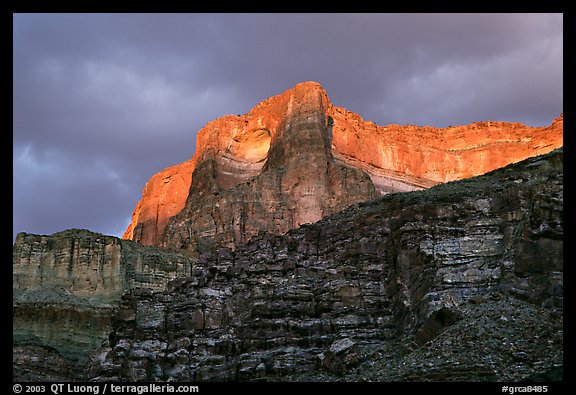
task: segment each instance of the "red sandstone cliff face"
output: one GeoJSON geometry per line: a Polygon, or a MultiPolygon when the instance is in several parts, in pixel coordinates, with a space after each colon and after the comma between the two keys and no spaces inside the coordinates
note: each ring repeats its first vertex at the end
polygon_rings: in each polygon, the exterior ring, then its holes
{"type": "Polygon", "coordinates": [[[305,82],[260,103],[245,115],[223,117],[209,123],[198,133],[195,155],[190,160],[163,170],[150,179],[133,214],[132,221],[123,237],[145,244],[195,249],[204,242],[233,246],[247,241],[261,230],[278,234],[341,210],[350,205],[385,193],[421,189],[443,182],[474,176],[562,146],[563,118],[559,116],[549,127],[539,128],[529,127],[518,123],[484,122],[446,128],[391,125],[379,126],[350,111],[332,105],[322,87],[314,82],[305,82]]]}
{"type": "Polygon", "coordinates": [[[146,245],[157,245],[169,219],[181,211],[187,198],[195,165],[196,158],[165,169],[154,175],[147,183],[143,191],[142,198],[138,203],[132,215],[132,221],[123,235],[123,239],[136,240],[146,245]]]}
{"type": "Polygon", "coordinates": [[[280,234],[303,224],[317,221],[325,216],[342,210],[352,204],[376,197],[377,193],[369,177],[362,171],[337,162],[332,155],[330,136],[329,98],[319,84],[310,82],[298,85],[283,94],[261,103],[246,115],[225,117],[208,124],[198,136],[197,144],[201,148],[194,157],[195,165],[189,192],[184,208],[169,220],[158,244],[169,247],[186,248],[194,251],[213,244],[232,247],[248,241],[261,231],[280,234]]]}
{"type": "Polygon", "coordinates": [[[334,119],[332,147],[334,156],[349,165],[360,168],[368,173],[381,193],[422,188],[444,182],[476,176],[521,160],[548,152],[563,145],[563,119],[562,115],[554,120],[549,127],[531,127],[518,123],[494,122],[479,122],[467,125],[444,128],[434,128],[429,126],[397,125],[378,126],[343,108],[333,107],[330,116],[334,119]]]}

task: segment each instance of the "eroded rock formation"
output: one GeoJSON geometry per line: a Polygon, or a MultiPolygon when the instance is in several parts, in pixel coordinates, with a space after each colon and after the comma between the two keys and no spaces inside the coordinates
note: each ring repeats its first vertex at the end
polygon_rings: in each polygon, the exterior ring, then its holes
{"type": "Polygon", "coordinates": [[[21,346],[45,346],[70,359],[85,359],[89,352],[99,347],[107,339],[112,327],[112,319],[123,295],[127,290],[141,287],[157,290],[164,290],[168,282],[178,276],[185,276],[191,274],[192,262],[188,257],[114,237],[77,229],[73,229],[47,236],[21,233],[17,235],[13,250],[13,340],[21,346]]]}
{"type": "Polygon", "coordinates": [[[562,145],[562,115],[546,128],[533,128],[518,124],[487,122],[441,129],[398,125],[378,126],[331,104],[323,88],[310,81],[262,102],[245,115],[224,117],[210,123],[198,134],[197,151],[190,160],[157,173],[146,186],[125,236],[133,241],[75,229],[48,236],[19,233],[13,249],[13,378],[17,381],[75,380],[122,381],[429,380],[485,381],[562,380],[563,361],[563,150],[554,148],[562,145]],[[491,169],[532,157],[496,171],[491,169]]]}
{"type": "Polygon", "coordinates": [[[169,219],[177,214],[183,209],[189,190],[192,176],[195,166],[196,158],[165,169],[156,174],[149,180],[144,188],[141,199],[137,204],[132,215],[132,221],[123,235],[123,239],[135,240],[145,245],[159,245],[163,231],[166,227],[169,219]],[[158,229],[152,233],[151,229],[158,229]]]}
{"type": "Polygon", "coordinates": [[[392,192],[420,189],[441,183],[476,176],[534,156],[546,153],[563,145],[563,116],[561,115],[547,127],[530,127],[520,123],[498,122],[489,121],[445,128],[436,128],[428,126],[402,125],[391,124],[386,126],[378,126],[343,108],[333,107],[330,115],[334,120],[332,147],[334,156],[345,163],[362,169],[368,173],[381,194],[392,192]]]}
{"type": "MultiPolygon", "coordinates": [[[[184,209],[178,214],[170,219],[164,233],[163,245],[180,248],[189,247],[194,250],[214,243],[231,247],[244,243],[262,231],[276,234],[285,232],[306,223],[312,223],[330,214],[340,211],[352,204],[375,197],[376,193],[369,177],[361,171],[337,163],[332,157],[328,130],[330,126],[326,108],[330,105],[325,92],[316,84],[301,84],[282,96],[259,105],[267,107],[266,113],[274,116],[253,119],[254,125],[242,118],[235,120],[241,124],[233,129],[230,141],[230,127],[211,127],[205,138],[218,140],[201,146],[218,148],[202,150],[202,161],[196,164],[191,187],[184,209]]],[[[258,113],[265,111],[257,107],[254,111],[258,113]]]]}
{"type": "Polygon", "coordinates": [[[448,181],[474,176],[562,146],[563,117],[559,117],[548,127],[529,127],[518,123],[488,122],[445,128],[391,125],[379,126],[346,109],[334,106],[321,86],[314,82],[305,82],[260,103],[245,115],[223,117],[209,123],[198,133],[195,155],[188,161],[166,169],[151,178],[144,189],[143,196],[134,211],[132,221],[123,237],[143,244],[177,247],[196,251],[214,243],[232,248],[249,240],[260,232],[281,234],[304,223],[310,223],[341,210],[352,204],[391,192],[417,190],[448,181]]]}
{"type": "MultiPolygon", "coordinates": [[[[97,380],[197,380],[407,380],[506,381],[563,379],[563,150],[559,150],[475,178],[439,185],[427,190],[383,196],[281,235],[262,234],[235,249],[213,247],[203,253],[188,274],[173,279],[162,292],[135,288],[124,294],[114,317],[108,344],[93,351],[94,358],[82,377],[97,380]]],[[[16,346],[16,360],[25,362],[27,353],[39,354],[38,349],[28,350],[16,346]]],[[[39,377],[37,372],[26,371],[26,377],[39,377]]],[[[63,370],[71,368],[58,358],[63,370]]],[[[53,368],[45,374],[57,375],[53,368]]]]}
{"type": "Polygon", "coordinates": [[[179,253],[85,231],[71,230],[50,236],[20,235],[14,248],[14,380],[118,380],[122,381],[177,380],[406,380],[507,381],[530,380],[563,380],[563,153],[559,150],[475,178],[447,183],[423,191],[383,196],[281,235],[262,234],[235,249],[210,247],[196,260],[179,253]]]}

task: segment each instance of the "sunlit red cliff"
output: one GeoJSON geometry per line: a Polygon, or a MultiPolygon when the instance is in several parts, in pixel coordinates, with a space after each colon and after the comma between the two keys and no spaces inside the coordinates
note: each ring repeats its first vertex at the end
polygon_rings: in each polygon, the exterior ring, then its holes
{"type": "Polygon", "coordinates": [[[160,245],[195,250],[204,243],[214,243],[232,246],[245,242],[260,232],[283,233],[302,224],[316,221],[351,205],[386,193],[426,188],[436,184],[482,174],[505,165],[548,152],[563,145],[563,119],[562,114],[546,127],[530,127],[519,123],[493,122],[489,121],[445,128],[393,125],[379,126],[346,109],[332,105],[324,89],[316,82],[305,82],[258,104],[246,115],[228,115],[210,122],[198,133],[195,153],[190,160],[162,170],[149,180],[133,213],[131,222],[123,237],[149,245],[160,245]]]}

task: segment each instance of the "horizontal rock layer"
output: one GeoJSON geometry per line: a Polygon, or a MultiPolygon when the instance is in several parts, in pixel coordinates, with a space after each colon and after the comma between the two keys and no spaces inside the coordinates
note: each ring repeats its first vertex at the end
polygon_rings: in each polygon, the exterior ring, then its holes
{"type": "Polygon", "coordinates": [[[383,127],[364,120],[358,115],[340,107],[333,107],[329,114],[334,119],[332,149],[334,156],[345,163],[360,168],[370,174],[372,180],[382,194],[393,192],[425,188],[439,183],[473,177],[531,157],[546,153],[563,145],[563,116],[561,115],[547,127],[531,127],[518,123],[488,121],[444,128],[425,126],[389,124],[383,127]]]}
{"type": "Polygon", "coordinates": [[[563,169],[561,150],[474,178],[445,184],[423,191],[385,196],[291,231],[283,236],[261,235],[236,249],[216,248],[202,255],[189,276],[173,280],[166,291],[157,293],[136,290],[124,295],[105,356],[91,374],[95,380],[145,381],[150,380],[330,380],[343,376],[351,379],[513,381],[561,375],[562,364],[563,270],[563,169]],[[463,353],[461,358],[449,354],[450,346],[463,353]],[[537,333],[527,329],[526,325],[537,328],[537,333]]]}
{"type": "Polygon", "coordinates": [[[128,289],[145,287],[150,289],[163,290],[168,282],[177,276],[185,276],[191,273],[192,263],[188,257],[114,237],[82,230],[73,229],[47,236],[22,233],[17,235],[13,250],[13,337],[15,344],[49,346],[69,358],[85,358],[88,352],[97,348],[107,339],[112,327],[112,319],[123,295],[128,289]]]}
{"type": "Polygon", "coordinates": [[[321,86],[314,82],[305,82],[258,104],[248,114],[237,116],[229,115],[208,123],[198,134],[195,154],[190,160],[162,171],[150,179],[132,216],[132,221],[123,237],[144,244],[186,248],[194,252],[214,243],[232,248],[249,240],[261,231],[279,235],[304,223],[309,223],[339,211],[352,204],[373,198],[378,194],[422,189],[443,182],[474,176],[562,146],[563,116],[558,117],[549,127],[529,127],[518,123],[484,122],[446,128],[391,125],[379,126],[343,108],[334,106],[321,86]]]}

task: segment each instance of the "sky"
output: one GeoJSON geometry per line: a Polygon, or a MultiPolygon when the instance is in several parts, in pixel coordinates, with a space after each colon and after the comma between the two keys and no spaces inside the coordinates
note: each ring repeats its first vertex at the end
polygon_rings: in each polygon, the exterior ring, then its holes
{"type": "Polygon", "coordinates": [[[108,14],[13,14],[13,238],[19,232],[50,234],[71,228],[81,228],[121,237],[148,178],[162,169],[189,159],[194,154],[196,133],[209,121],[228,114],[244,114],[262,100],[282,92],[303,81],[318,81],[326,90],[332,102],[380,125],[395,123],[444,127],[488,120],[520,122],[533,126],[546,126],[563,111],[563,14],[108,14]]]}

